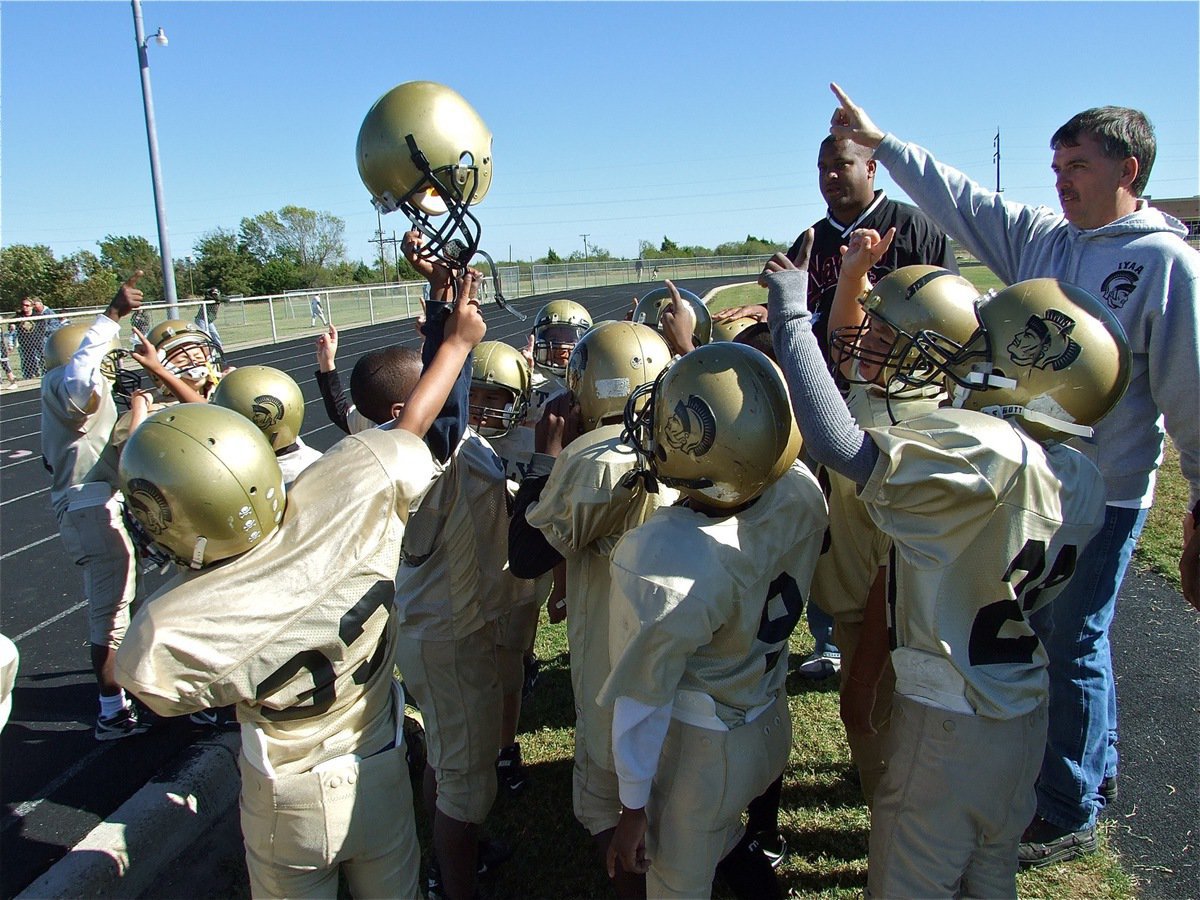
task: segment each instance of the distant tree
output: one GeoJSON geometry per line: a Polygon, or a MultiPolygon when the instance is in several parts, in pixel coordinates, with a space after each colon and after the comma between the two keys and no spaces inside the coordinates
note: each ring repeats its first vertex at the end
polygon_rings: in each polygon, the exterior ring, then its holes
{"type": "Polygon", "coordinates": [[[664,235],[659,251],[666,256],[672,256],[677,255],[679,249],[677,244],[664,235]]]}
{"type": "Polygon", "coordinates": [[[72,273],[60,262],[56,260],[50,248],[44,245],[15,244],[0,249],[0,308],[6,313],[15,312],[23,298],[27,296],[39,296],[53,309],[62,303],[68,286],[72,280],[72,273]]]}
{"type": "Polygon", "coordinates": [[[551,246],[542,261],[546,264],[557,264],[563,262],[562,258],[556,253],[551,246]]]}
{"type": "Polygon", "coordinates": [[[78,308],[106,306],[114,295],[120,282],[113,271],[106,267],[96,255],[85,249],[65,258],[62,263],[72,274],[72,279],[66,287],[65,295],[61,302],[61,308],[78,308]]]}
{"type": "Polygon", "coordinates": [[[110,235],[105,236],[98,244],[100,251],[100,262],[122,281],[140,269],[144,274],[138,285],[144,295],[144,303],[162,302],[164,295],[161,258],[156,248],[145,237],[138,235],[110,235]]]}
{"type": "Polygon", "coordinates": [[[715,254],[719,256],[768,256],[776,252],[786,250],[788,245],[773,242],[766,239],[747,235],[744,241],[722,243],[715,249],[715,254]]]}
{"type": "Polygon", "coordinates": [[[194,247],[194,280],[196,291],[201,294],[210,287],[216,287],[224,294],[253,294],[252,289],[260,267],[257,261],[240,243],[237,235],[231,230],[218,228],[203,235],[194,247]]]}
{"type": "Polygon", "coordinates": [[[261,264],[277,259],[290,259],[314,276],[316,271],[341,261],[345,254],[344,234],[345,226],[344,220],[328,212],[319,212],[289,204],[276,212],[269,211],[250,218],[244,218],[239,227],[239,239],[246,250],[261,264]]]}
{"type": "Polygon", "coordinates": [[[294,261],[285,257],[271,259],[259,268],[252,284],[252,293],[257,295],[278,294],[313,286],[304,269],[294,261]]]}

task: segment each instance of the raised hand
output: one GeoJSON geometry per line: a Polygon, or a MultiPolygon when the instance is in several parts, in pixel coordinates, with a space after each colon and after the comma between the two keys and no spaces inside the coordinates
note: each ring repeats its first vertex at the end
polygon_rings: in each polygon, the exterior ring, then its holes
{"type": "Polygon", "coordinates": [[[850,140],[856,143],[873,149],[879,145],[885,135],[873,122],[862,108],[854,104],[847,94],[835,83],[830,83],[831,89],[839,101],[839,107],[834,111],[831,121],[830,133],[835,137],[850,140]]]}
{"type": "Polygon", "coordinates": [[[105,312],[113,321],[118,321],[128,315],[141,306],[143,298],[143,292],[136,286],[138,281],[144,274],[142,270],[137,270],[121,285],[105,312]]]}

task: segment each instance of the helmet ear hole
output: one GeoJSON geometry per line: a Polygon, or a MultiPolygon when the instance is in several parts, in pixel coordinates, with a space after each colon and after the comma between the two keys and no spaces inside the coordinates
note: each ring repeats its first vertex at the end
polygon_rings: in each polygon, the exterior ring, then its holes
{"type": "Polygon", "coordinates": [[[460,167],[470,167],[474,166],[474,155],[469,151],[464,151],[459,158],[459,163],[460,167]]]}

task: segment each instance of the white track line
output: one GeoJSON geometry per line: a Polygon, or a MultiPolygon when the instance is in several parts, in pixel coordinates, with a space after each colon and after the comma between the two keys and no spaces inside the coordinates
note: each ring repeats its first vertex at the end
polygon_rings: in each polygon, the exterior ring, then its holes
{"type": "Polygon", "coordinates": [[[87,606],[87,600],[78,602],[74,605],[39,624],[17,635],[11,639],[15,644],[24,638],[36,633],[67,616],[87,606]]]}
{"type": "Polygon", "coordinates": [[[113,742],[100,744],[53,780],[37,792],[39,798],[17,805],[4,819],[0,831],[6,831],[13,825],[19,823],[32,812],[51,794],[74,777],[111,748],[113,742]]]}

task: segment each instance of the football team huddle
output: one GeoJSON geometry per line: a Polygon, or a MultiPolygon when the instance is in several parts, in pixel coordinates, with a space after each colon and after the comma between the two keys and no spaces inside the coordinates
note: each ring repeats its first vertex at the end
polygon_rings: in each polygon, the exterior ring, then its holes
{"type": "MultiPolygon", "coordinates": [[[[1095,848],[1095,817],[1117,757],[1078,767],[1081,819],[1044,802],[1057,708],[1052,678],[1083,638],[1043,621],[1076,580],[1113,508],[1129,513],[1152,487],[1158,450],[1142,447],[1144,484],[1122,494],[1139,470],[1097,429],[1115,418],[1125,431],[1163,427],[1109,412],[1154,402],[1178,446],[1196,503],[1196,261],[1141,234],[1115,256],[1164,296],[1130,301],[1139,280],[1091,284],[1105,264],[1066,244],[1089,232],[1099,168],[1115,165],[1113,195],[1138,216],[1149,161],[1103,148],[1092,119],[1053,143],[1065,218],[1003,202],[917,148],[882,133],[842,91],[818,165],[831,214],[763,267],[767,304],[710,313],[703,299],[669,282],[642,295],[627,319],[596,322],[580,302],[557,297],[539,309],[524,349],[485,339],[477,206],[491,186],[491,135],[473,107],[445,85],[414,81],[389,90],[369,111],[358,137],[359,171],[379,210],[406,214],[405,256],[431,287],[419,325],[421,351],[393,346],[359,358],[345,396],[334,368],[335,330],[318,341],[318,385],[343,438],[323,456],[299,440],[305,400],[289,375],[263,365],[227,370],[219,346],[193,323],[170,320],[142,335],[130,356],[154,378],[156,390],[132,390],[114,339],[142,300],[134,274],[94,323],[55,331],[42,384],[43,438],[62,537],[84,571],[101,708],[95,736],[113,740],[146,731],[150,711],[240,730],[241,823],[253,896],[335,898],[341,873],[354,897],[471,897],[510,849],[481,830],[499,791],[518,794],[527,782],[518,734],[539,620],[565,621],[574,709],[573,809],[618,897],[708,897],[718,876],[736,897],[782,897],[775,871],[787,848],[778,824],[783,776],[793,745],[787,690],[789,638],[811,603],[830,615],[841,659],[841,718],[871,818],[866,894],[876,897],[1015,896],[1018,864],[1041,865],[1095,848]],[[854,215],[838,214],[855,169],[873,176],[877,162],[1010,286],[983,294],[957,273],[943,236],[924,216],[869,189],[854,215]],[[138,556],[175,568],[177,576],[130,615],[138,556]],[[422,880],[413,791],[421,792],[433,842],[422,880]],[[1129,316],[1158,302],[1160,335],[1129,316]]],[[[1185,522],[1184,594],[1195,604],[1195,538],[1185,522]]]]}

